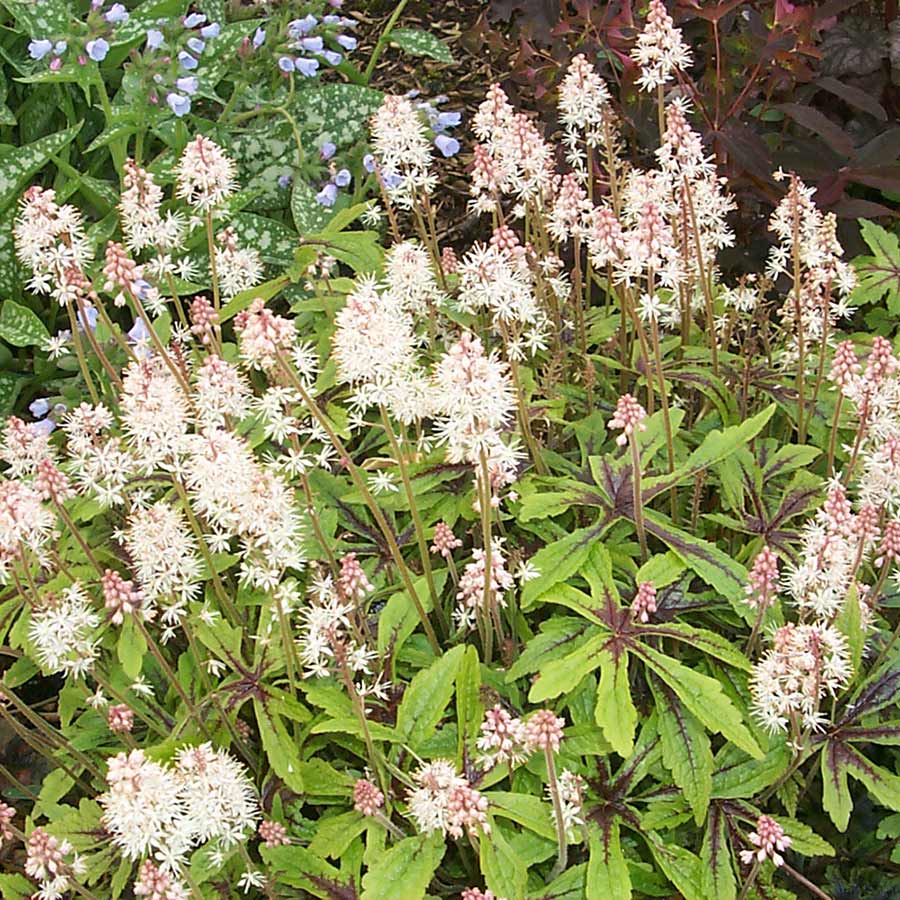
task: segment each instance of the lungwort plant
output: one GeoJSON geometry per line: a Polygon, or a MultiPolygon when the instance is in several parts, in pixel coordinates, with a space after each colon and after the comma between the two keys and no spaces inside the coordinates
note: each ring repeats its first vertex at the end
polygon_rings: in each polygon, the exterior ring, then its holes
{"type": "MultiPolygon", "coordinates": [[[[830,896],[827,858],[897,833],[900,652],[896,595],[900,532],[900,362],[885,338],[853,337],[855,273],[809,188],[793,173],[775,172],[783,194],[770,219],[771,250],[766,270],[732,281],[716,264],[732,241],[733,200],[692,125],[692,108],[672,87],[692,53],[659,0],[654,0],[632,54],[659,115],[654,165],[643,169],[621,154],[616,101],[587,58],[575,56],[559,91],[560,134],[546,135],[493,84],[471,123],[471,204],[485,239],[466,248],[447,244],[435,206],[440,180],[432,120],[406,96],[387,96],[371,118],[371,171],[379,202],[351,205],[292,241],[290,263],[266,269],[242,217],[236,162],[209,134],[193,136],[167,166],[123,158],[115,221],[101,229],[54,187],[30,186],[18,205],[13,238],[31,292],[64,320],[35,357],[65,360],[73,374],[4,428],[0,490],[0,649],[7,663],[0,686],[2,725],[40,762],[29,772],[4,762],[2,897],[207,898],[236,895],[370,900],[681,897],[693,900],[830,896]]],[[[15,320],[26,337],[42,323],[23,312],[15,320]]]]}

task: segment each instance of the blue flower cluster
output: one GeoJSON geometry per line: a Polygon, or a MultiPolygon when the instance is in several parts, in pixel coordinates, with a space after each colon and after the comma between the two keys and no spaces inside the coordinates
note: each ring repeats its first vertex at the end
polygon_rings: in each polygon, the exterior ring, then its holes
{"type": "MultiPolygon", "coordinates": [[[[442,95],[429,100],[419,102],[416,106],[425,116],[432,132],[434,145],[444,158],[454,157],[460,150],[459,141],[447,133],[452,129],[456,128],[461,123],[461,113],[447,111],[443,112],[439,110],[439,106],[447,102],[448,98],[442,95]]],[[[406,94],[411,99],[417,98],[419,94],[415,89],[406,94]]]]}
{"type": "Polygon", "coordinates": [[[29,411],[37,421],[32,425],[36,430],[45,434],[50,434],[56,429],[58,420],[68,412],[66,405],[62,403],[57,403],[52,406],[47,398],[37,398],[29,406],[29,411]]]}
{"type": "Polygon", "coordinates": [[[190,112],[193,97],[201,87],[198,77],[192,73],[198,68],[200,59],[210,41],[214,40],[221,32],[221,24],[208,21],[205,14],[194,12],[184,17],[177,32],[166,34],[167,20],[159,20],[156,27],[147,30],[144,57],[158,57],[167,68],[166,72],[155,72],[152,77],[155,88],[150,95],[151,103],[158,103],[163,95],[166,104],[176,117],[182,117],[190,112]]]}
{"type": "MultiPolygon", "coordinates": [[[[351,172],[346,168],[338,169],[332,162],[330,166],[331,176],[329,180],[316,195],[316,202],[325,207],[333,207],[338,197],[339,188],[348,187],[352,180],[351,172]]],[[[320,158],[324,161],[330,161],[337,149],[333,142],[325,141],[320,145],[320,158]]]]}
{"type": "Polygon", "coordinates": [[[333,67],[340,65],[346,53],[352,52],[357,46],[357,39],[351,35],[342,33],[340,29],[352,29],[357,25],[354,20],[334,14],[328,14],[320,17],[311,13],[288,23],[286,41],[277,59],[278,69],[287,76],[294,72],[306,78],[316,77],[323,62],[333,67]]]}
{"type": "Polygon", "coordinates": [[[129,14],[123,3],[115,2],[108,10],[104,11],[104,0],[93,0],[81,34],[58,35],[32,39],[27,46],[29,57],[34,60],[42,60],[49,57],[49,70],[58,71],[62,68],[66,54],[70,49],[74,49],[78,65],[86,65],[89,60],[99,63],[105,59],[110,50],[111,42],[114,38],[115,27],[128,21],[129,14]]]}
{"type": "MultiPolygon", "coordinates": [[[[179,20],[160,18],[147,31],[141,54],[133,54],[133,58],[149,77],[150,85],[147,96],[152,105],[165,103],[175,116],[182,117],[191,111],[192,98],[200,88],[200,81],[194,73],[208,44],[221,33],[221,24],[208,21],[206,15],[193,11],[179,20]]],[[[93,0],[85,23],[86,33],[78,37],[70,35],[33,39],[28,46],[28,53],[34,61],[50,57],[49,67],[52,72],[61,69],[67,51],[77,48],[77,62],[83,66],[90,60],[99,63],[106,58],[115,39],[115,27],[129,21],[129,14],[123,3],[115,2],[104,12],[104,0],[93,0]]],[[[254,40],[256,46],[262,43],[266,34],[260,30],[254,40]]]]}

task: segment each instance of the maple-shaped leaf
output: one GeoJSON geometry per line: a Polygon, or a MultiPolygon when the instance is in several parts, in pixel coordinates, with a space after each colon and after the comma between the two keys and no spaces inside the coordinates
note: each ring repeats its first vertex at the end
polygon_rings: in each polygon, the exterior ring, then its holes
{"type": "Polygon", "coordinates": [[[861,304],[868,303],[877,303],[885,299],[890,313],[900,313],[900,242],[897,235],[868,220],[861,220],[861,234],[872,252],[872,256],[860,257],[855,261],[858,283],[853,294],[854,301],[861,304]]]}

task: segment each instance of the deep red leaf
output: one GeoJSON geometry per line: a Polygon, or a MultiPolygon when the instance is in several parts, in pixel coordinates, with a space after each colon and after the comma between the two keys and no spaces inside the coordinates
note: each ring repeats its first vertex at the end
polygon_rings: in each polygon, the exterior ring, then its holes
{"type": "Polygon", "coordinates": [[[825,76],[816,80],[815,85],[840,98],[849,105],[867,112],[882,121],[887,121],[887,113],[883,107],[870,93],[842,82],[830,76],[825,76]]]}
{"type": "Polygon", "coordinates": [[[848,219],[888,217],[897,216],[897,211],[877,203],[861,199],[848,197],[833,205],[831,209],[837,216],[848,219]]]}
{"type": "Polygon", "coordinates": [[[816,109],[796,103],[784,103],[778,105],[778,108],[800,125],[819,135],[835,150],[846,157],[854,156],[854,145],[849,136],[837,125],[816,109]]]}

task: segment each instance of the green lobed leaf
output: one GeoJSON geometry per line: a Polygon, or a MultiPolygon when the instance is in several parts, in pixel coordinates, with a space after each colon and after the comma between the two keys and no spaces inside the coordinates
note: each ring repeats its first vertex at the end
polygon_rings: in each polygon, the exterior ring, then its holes
{"type": "Polygon", "coordinates": [[[885,300],[889,312],[895,315],[900,313],[900,242],[897,235],[871,221],[863,219],[860,223],[861,234],[871,250],[873,255],[866,257],[858,257],[855,261],[857,285],[852,294],[853,301],[857,303],[878,303],[885,300]]]}
{"type": "Polygon", "coordinates": [[[261,741],[268,760],[274,772],[284,781],[287,786],[298,793],[304,792],[304,780],[301,773],[301,759],[298,746],[289,732],[281,716],[271,713],[263,701],[255,698],[253,702],[261,741]]]}
{"type": "Polygon", "coordinates": [[[481,698],[481,689],[482,685],[479,656],[475,647],[469,646],[465,651],[456,678],[456,709],[459,746],[457,755],[461,764],[463,757],[463,749],[478,733],[484,712],[484,704],[481,698]]]}
{"type": "Polygon", "coordinates": [[[646,480],[642,487],[655,490],[666,489],[670,486],[692,480],[700,472],[723,460],[738,450],[743,448],[759,434],[774,414],[778,404],[772,403],[763,411],[739,424],[721,430],[714,430],[709,433],[683,464],[670,474],[646,480]]]}
{"type": "Polygon", "coordinates": [[[650,625],[645,628],[645,633],[684,642],[698,650],[716,658],[742,671],[750,671],[751,664],[747,657],[727,639],[707,629],[692,626],[682,623],[673,622],[657,626],[650,625]]]}
{"type": "Polygon", "coordinates": [[[686,567],[684,563],[676,553],[670,551],[663,554],[655,554],[639,568],[635,576],[636,583],[651,581],[657,589],[667,586],[677,580],[684,571],[686,567]]]}
{"type": "Polygon", "coordinates": [[[34,892],[34,883],[30,881],[22,875],[18,874],[0,874],[0,896],[5,900],[26,900],[32,896],[34,892]]]}
{"type": "Polygon", "coordinates": [[[643,645],[636,651],[653,670],[675,693],[682,701],[688,710],[702,722],[709,731],[721,734],[755,759],[761,759],[763,754],[753,737],[744,724],[740,713],[725,694],[719,681],[694,670],[648,646],[643,645]]]}
{"type": "Polygon", "coordinates": [[[309,850],[319,856],[340,859],[354,839],[367,828],[370,821],[355,809],[345,813],[321,818],[318,823],[315,836],[309,845],[309,850]]]}
{"type": "Polygon", "coordinates": [[[599,633],[592,637],[579,647],[560,659],[555,659],[546,664],[529,691],[529,702],[539,703],[574,689],[583,677],[601,665],[603,648],[609,640],[609,633],[599,633]]]}
{"type": "Polygon", "coordinates": [[[333,896],[322,883],[323,878],[335,884],[340,884],[340,872],[324,860],[314,854],[304,847],[294,844],[289,846],[282,846],[271,848],[260,846],[260,853],[278,884],[301,888],[317,898],[328,898],[333,896]]]}
{"type": "Polygon", "coordinates": [[[839,742],[835,741],[828,741],[820,754],[821,771],[823,787],[822,796],[822,804],[838,831],[842,832],[846,831],[853,807],[853,801],[849,790],[847,769],[841,756],[839,742]]]}
{"type": "Polygon", "coordinates": [[[125,674],[132,680],[136,679],[141,673],[144,657],[147,651],[147,643],[143,635],[134,623],[133,618],[129,616],[124,620],[120,629],[117,644],[117,656],[125,674]]]}
{"type": "Polygon", "coordinates": [[[650,683],[656,702],[663,763],[672,774],[674,782],[681,790],[692,810],[696,824],[701,825],[705,818],[712,790],[713,758],[709,739],[701,723],[689,712],[671,689],[651,677],[650,683]]]}
{"type": "Polygon", "coordinates": [[[855,778],[863,783],[867,789],[879,803],[895,811],[900,811],[900,776],[872,762],[852,747],[844,745],[841,752],[842,758],[847,771],[855,778]]]}
{"type": "Polygon", "coordinates": [[[617,655],[605,650],[599,654],[601,673],[596,698],[595,719],[614,751],[624,758],[629,757],[633,749],[637,723],[637,712],[632,698],[628,675],[628,655],[625,651],[617,655]]]}
{"type": "MultiPolygon", "coordinates": [[[[410,635],[414,632],[420,621],[417,611],[407,591],[403,590],[391,595],[380,614],[378,620],[377,646],[379,653],[384,654],[391,645],[394,649],[394,653],[398,652],[410,635]]],[[[430,612],[433,607],[432,600],[425,575],[413,581],[413,586],[426,612],[430,612]]],[[[440,595],[447,577],[447,570],[434,573],[435,588],[440,595]]]]}
{"type": "Polygon", "coordinates": [[[483,796],[489,801],[494,816],[507,818],[532,831],[550,840],[556,840],[556,832],[550,805],[538,796],[519,793],[499,791],[495,792],[486,792],[483,796]]]}
{"type": "Polygon", "coordinates": [[[526,610],[539,600],[540,596],[555,585],[565,581],[581,568],[588,556],[592,545],[593,528],[585,528],[576,531],[542,548],[529,560],[540,574],[526,584],[522,592],[522,609],[526,610]]]}
{"type": "Polygon", "coordinates": [[[632,886],[628,867],[621,846],[618,821],[614,819],[604,828],[589,827],[589,860],[586,873],[585,896],[586,900],[629,900],[632,896],[632,886]]]}
{"type": "Polygon", "coordinates": [[[332,235],[326,238],[329,254],[350,267],[355,274],[374,273],[380,272],[383,266],[384,252],[380,242],[380,235],[373,231],[351,231],[332,235]]]}
{"type": "Polygon", "coordinates": [[[835,625],[846,637],[850,653],[850,658],[853,673],[859,672],[866,635],[863,627],[858,588],[855,581],[848,590],[842,610],[835,620],[835,625]]]}
{"type": "Polygon", "coordinates": [[[529,640],[525,648],[507,672],[506,680],[509,684],[524,675],[537,671],[541,666],[570,652],[588,639],[593,631],[584,620],[571,617],[554,616],[540,624],[540,633],[529,640]]]}
{"type": "Polygon", "coordinates": [[[685,900],[710,900],[704,893],[703,882],[703,864],[697,856],[675,843],[666,843],[653,831],[643,834],[657,863],[666,876],[682,895],[685,900]]]}
{"type": "Polygon", "coordinates": [[[379,858],[375,864],[370,866],[362,881],[361,900],[422,900],[445,851],[444,839],[438,832],[427,836],[416,836],[401,840],[379,858]]]}
{"type": "Polygon", "coordinates": [[[747,760],[743,752],[730,745],[726,745],[716,757],[716,768],[713,773],[712,798],[722,799],[750,798],[776,782],[786,770],[791,760],[791,754],[784,741],[777,741],[761,760],[747,760]]]}
{"type": "Polygon", "coordinates": [[[415,750],[425,740],[433,735],[454,693],[455,679],[466,650],[464,646],[458,645],[436,660],[426,669],[416,674],[405,691],[398,710],[396,729],[399,739],[407,743],[415,750]]]}
{"type": "Polygon", "coordinates": [[[778,822],[791,840],[791,850],[807,857],[834,856],[835,852],[833,846],[817,834],[807,825],[792,818],[784,816],[778,816],[778,822]]]}
{"type": "Polygon", "coordinates": [[[490,836],[479,840],[480,866],[487,886],[496,896],[512,900],[523,897],[527,881],[527,869],[526,864],[510,844],[500,827],[492,818],[490,836]]]}
{"type": "Polygon", "coordinates": [[[729,847],[726,818],[718,804],[714,804],[710,807],[707,825],[702,844],[700,856],[703,866],[702,871],[703,879],[702,883],[705,896],[712,900],[736,900],[737,889],[731,852],[729,847]]]}
{"type": "Polygon", "coordinates": [[[665,543],[702,579],[729,600],[736,612],[749,622],[752,617],[752,611],[746,602],[747,569],[715,545],[674,526],[667,517],[653,510],[645,509],[644,514],[647,531],[665,543]]]}

